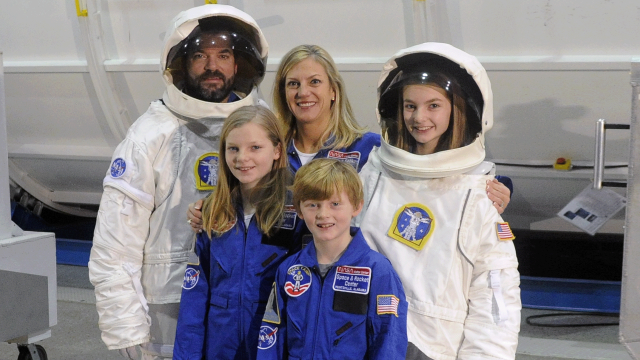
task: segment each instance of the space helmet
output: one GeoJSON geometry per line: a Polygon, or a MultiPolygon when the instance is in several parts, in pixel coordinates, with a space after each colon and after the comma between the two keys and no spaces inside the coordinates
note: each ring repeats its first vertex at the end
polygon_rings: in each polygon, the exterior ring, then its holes
{"type": "MultiPolygon", "coordinates": [[[[378,98],[377,113],[383,139],[380,151],[380,160],[398,172],[420,177],[438,177],[464,173],[477,166],[484,160],[485,154],[484,133],[493,126],[493,110],[491,85],[484,68],[475,57],[448,44],[438,43],[424,43],[398,52],[385,64],[378,83],[378,98]],[[406,86],[415,84],[434,85],[445,90],[450,100],[456,98],[464,103],[464,113],[466,120],[466,129],[461,146],[427,155],[418,155],[411,152],[411,146],[406,144],[413,139],[403,133],[401,99],[403,90],[406,86]]],[[[450,125],[446,132],[441,137],[441,141],[452,130],[450,125]]]]}
{"type": "Polygon", "coordinates": [[[232,90],[243,95],[249,94],[252,90],[260,84],[264,77],[268,53],[268,45],[260,29],[253,18],[247,14],[231,6],[225,5],[210,4],[193,8],[182,12],[175,18],[166,34],[165,43],[161,58],[161,70],[167,85],[173,85],[182,90],[184,86],[186,75],[186,56],[203,47],[224,47],[232,49],[237,67],[234,84],[232,90]]]}

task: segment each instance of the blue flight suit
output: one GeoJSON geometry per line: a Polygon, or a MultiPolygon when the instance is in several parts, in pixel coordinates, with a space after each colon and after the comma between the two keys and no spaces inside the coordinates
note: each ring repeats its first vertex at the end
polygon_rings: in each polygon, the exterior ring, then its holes
{"type": "MultiPolygon", "coordinates": [[[[319,150],[313,159],[326,158],[331,158],[340,160],[349,163],[359,172],[362,167],[368,160],[369,154],[374,147],[380,146],[381,138],[379,134],[371,132],[367,132],[347,147],[333,150],[324,148],[319,150]]],[[[288,145],[287,150],[288,158],[291,170],[295,174],[302,165],[292,140],[288,145]]],[[[331,143],[331,139],[327,142],[327,143],[331,143]]]]}
{"type": "Polygon", "coordinates": [[[220,236],[212,239],[204,232],[197,235],[195,253],[190,260],[185,273],[173,355],[173,360],[190,359],[221,359],[255,359],[260,325],[278,265],[291,253],[299,247],[299,241],[294,238],[294,220],[301,221],[295,217],[295,211],[289,208],[285,213],[285,222],[276,234],[271,237],[264,236],[258,227],[254,216],[251,220],[248,228],[245,227],[242,211],[238,212],[236,226],[220,236]]]}
{"type": "Polygon", "coordinates": [[[319,272],[315,246],[311,243],[301,251],[285,260],[278,268],[274,290],[269,300],[260,332],[258,360],[273,359],[404,359],[407,347],[407,303],[400,279],[387,259],[382,255],[370,249],[358,228],[352,228],[353,239],[342,256],[331,268],[323,279],[319,272]]]}

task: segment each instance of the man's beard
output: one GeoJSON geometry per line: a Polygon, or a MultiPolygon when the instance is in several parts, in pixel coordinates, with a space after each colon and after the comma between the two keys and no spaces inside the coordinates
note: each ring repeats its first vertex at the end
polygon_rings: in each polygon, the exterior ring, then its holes
{"type": "Polygon", "coordinates": [[[195,78],[188,76],[186,78],[185,93],[195,98],[203,101],[221,103],[231,92],[233,85],[235,76],[231,76],[228,80],[219,70],[213,71],[207,70],[205,73],[195,78]],[[223,80],[223,86],[216,88],[206,87],[202,86],[202,81],[212,77],[218,77],[223,80]]]}

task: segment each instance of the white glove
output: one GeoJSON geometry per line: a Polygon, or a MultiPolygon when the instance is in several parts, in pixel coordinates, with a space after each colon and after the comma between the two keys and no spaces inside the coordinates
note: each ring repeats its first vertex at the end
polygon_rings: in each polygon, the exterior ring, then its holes
{"type": "Polygon", "coordinates": [[[130,347],[124,348],[118,350],[120,355],[126,359],[137,360],[141,359],[136,346],[132,346],[130,347]]]}

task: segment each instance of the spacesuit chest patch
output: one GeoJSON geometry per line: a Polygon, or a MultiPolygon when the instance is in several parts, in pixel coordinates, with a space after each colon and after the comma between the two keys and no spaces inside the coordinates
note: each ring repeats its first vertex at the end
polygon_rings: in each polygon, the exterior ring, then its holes
{"type": "Polygon", "coordinates": [[[280,228],[288,230],[293,230],[295,227],[297,213],[294,206],[292,205],[285,205],[284,209],[283,220],[282,224],[280,228]]]}
{"type": "Polygon", "coordinates": [[[278,327],[273,327],[266,325],[262,325],[260,329],[259,335],[258,350],[265,350],[271,348],[275,344],[277,339],[276,334],[278,330],[278,327]]]}
{"type": "Polygon", "coordinates": [[[200,271],[199,271],[194,268],[190,266],[189,265],[186,269],[184,277],[183,286],[182,284],[183,289],[188,290],[193,289],[196,285],[198,282],[200,274],[200,271]]]}
{"type": "Polygon", "coordinates": [[[352,166],[357,170],[361,156],[360,152],[356,151],[350,152],[342,152],[334,150],[330,150],[327,155],[327,158],[332,159],[336,159],[346,163],[352,166]]]}
{"type": "Polygon", "coordinates": [[[196,183],[196,188],[199,190],[214,190],[217,183],[217,177],[219,161],[219,154],[214,152],[201,155],[195,163],[194,172],[196,183]]]}
{"type": "Polygon", "coordinates": [[[400,207],[395,214],[388,232],[388,236],[412,248],[419,250],[423,248],[432,234],[435,228],[435,220],[433,215],[429,208],[424,205],[417,203],[410,203],[400,207]]]}
{"type": "Polygon", "coordinates": [[[369,292],[371,280],[371,268],[367,267],[337,266],[333,286],[333,291],[345,292],[359,294],[368,294],[369,292]]]}
{"type": "Polygon", "coordinates": [[[307,291],[311,284],[312,279],[310,270],[308,267],[298,264],[290,267],[287,271],[285,286],[284,287],[287,294],[292,297],[297,297],[301,295],[307,291]]]}
{"type": "Polygon", "coordinates": [[[124,159],[120,158],[116,158],[112,163],[110,169],[110,173],[111,177],[116,178],[120,177],[125,173],[126,169],[126,163],[124,159]]]}

